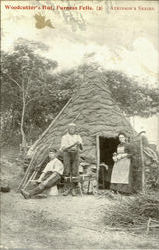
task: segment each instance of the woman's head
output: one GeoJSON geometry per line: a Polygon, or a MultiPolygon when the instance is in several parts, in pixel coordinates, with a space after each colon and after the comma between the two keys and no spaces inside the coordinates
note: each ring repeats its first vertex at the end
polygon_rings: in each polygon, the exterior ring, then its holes
{"type": "Polygon", "coordinates": [[[124,132],[120,132],[118,135],[119,141],[122,143],[126,142],[126,137],[127,137],[125,133],[124,132]]]}

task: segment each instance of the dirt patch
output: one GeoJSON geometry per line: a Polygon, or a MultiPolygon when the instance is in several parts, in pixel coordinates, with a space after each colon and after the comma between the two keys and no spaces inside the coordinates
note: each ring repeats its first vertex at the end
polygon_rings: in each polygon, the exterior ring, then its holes
{"type": "Polygon", "coordinates": [[[105,207],[115,204],[116,201],[108,198],[101,198],[91,195],[87,195],[75,197],[70,196],[66,197],[60,196],[51,196],[46,199],[35,199],[25,200],[20,194],[15,192],[16,188],[19,183],[21,168],[17,166],[13,159],[11,160],[6,157],[3,157],[3,173],[8,177],[11,182],[12,190],[10,193],[2,193],[1,199],[2,203],[1,208],[1,244],[5,247],[13,249],[15,248],[38,249],[159,249],[159,241],[151,235],[133,235],[125,231],[113,231],[111,227],[110,230],[106,227],[104,219],[105,207]],[[6,163],[6,159],[10,164],[6,163]],[[15,177],[18,176],[19,179],[15,177]]]}
{"type": "Polygon", "coordinates": [[[1,177],[3,180],[7,180],[7,181],[9,185],[12,190],[16,190],[21,180],[24,175],[24,173],[21,162],[18,159],[18,148],[15,147],[15,149],[5,148],[4,147],[1,151],[1,157],[0,161],[1,169],[1,177]]]}
{"type": "Polygon", "coordinates": [[[111,201],[104,199],[98,199],[94,196],[74,197],[49,197],[46,199],[24,200],[20,194],[12,193],[2,194],[2,222],[1,226],[2,230],[2,245],[11,248],[28,248],[26,247],[34,248],[38,247],[44,249],[44,248],[59,249],[93,249],[114,248],[118,249],[125,248],[123,249],[138,248],[158,248],[159,244],[152,236],[142,236],[132,235],[128,233],[111,231],[106,230],[103,219],[103,215],[100,208],[108,205],[111,201]]]}

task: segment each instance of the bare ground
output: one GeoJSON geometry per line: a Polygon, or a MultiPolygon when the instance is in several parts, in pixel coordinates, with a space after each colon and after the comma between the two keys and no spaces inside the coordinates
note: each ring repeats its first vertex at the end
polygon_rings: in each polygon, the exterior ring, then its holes
{"type": "Polygon", "coordinates": [[[51,196],[46,199],[35,199],[25,200],[20,194],[15,192],[15,188],[19,182],[19,179],[16,180],[15,175],[19,176],[20,170],[12,160],[7,160],[5,155],[3,158],[3,163],[7,161],[7,163],[2,169],[9,179],[13,190],[9,193],[3,193],[1,197],[2,204],[1,207],[2,211],[1,222],[1,246],[8,248],[19,248],[34,249],[38,248],[43,249],[110,249],[159,249],[159,241],[153,235],[139,234],[134,235],[126,231],[115,231],[107,227],[106,222],[104,219],[104,208],[115,201],[110,199],[104,198],[99,199],[97,196],[86,195],[82,197],[74,197],[70,196],[66,197],[60,196],[51,196]]]}

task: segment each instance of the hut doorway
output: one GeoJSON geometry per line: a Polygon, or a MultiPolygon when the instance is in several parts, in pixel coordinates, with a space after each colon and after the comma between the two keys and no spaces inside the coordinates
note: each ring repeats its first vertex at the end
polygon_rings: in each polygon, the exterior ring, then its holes
{"type": "Polygon", "coordinates": [[[115,153],[117,149],[117,145],[119,144],[118,138],[108,138],[100,136],[99,137],[99,161],[100,165],[99,170],[99,177],[98,181],[99,181],[98,185],[99,189],[109,189],[110,187],[110,183],[112,170],[114,163],[112,158],[114,151],[115,153]],[[108,167],[108,170],[106,170],[106,168],[104,165],[105,163],[108,167]],[[101,164],[104,163],[103,165],[101,164]]]}

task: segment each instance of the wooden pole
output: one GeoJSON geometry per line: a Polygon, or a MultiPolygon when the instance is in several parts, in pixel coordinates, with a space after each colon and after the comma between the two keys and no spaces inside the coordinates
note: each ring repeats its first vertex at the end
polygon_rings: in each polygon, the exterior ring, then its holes
{"type": "Polygon", "coordinates": [[[61,110],[51,123],[48,127],[42,134],[39,138],[35,143],[33,146],[33,149],[36,147],[39,142],[46,134],[49,130],[54,124],[58,118],[59,118],[66,108],[70,103],[72,100],[72,98],[70,98],[68,102],[66,104],[61,110]]]}
{"type": "Polygon", "coordinates": [[[156,130],[158,130],[157,137],[157,148],[159,152],[159,112],[157,115],[157,125],[158,129],[156,130]]]}
{"type": "Polygon", "coordinates": [[[144,162],[143,149],[142,136],[142,132],[140,135],[140,149],[141,159],[142,173],[142,192],[145,193],[145,167],[144,162]]]}
{"type": "Polygon", "coordinates": [[[27,169],[23,178],[19,186],[18,187],[17,191],[18,191],[25,185],[29,178],[31,167],[32,169],[32,165],[34,161],[36,154],[39,154],[39,150],[37,149],[34,154],[27,169]]]}
{"type": "MultiPolygon", "coordinates": [[[[72,98],[70,98],[68,102],[66,104],[58,114],[48,127],[39,138],[35,143],[33,146],[33,151],[39,142],[46,134],[49,130],[54,124],[56,121],[64,111],[68,105],[69,105],[72,100],[72,98]]],[[[35,154],[32,157],[32,159],[25,174],[25,175],[22,180],[18,188],[18,190],[24,185],[25,185],[27,181],[29,176],[29,172],[31,168],[33,162],[36,154],[37,153],[40,151],[36,150],[35,154]]]]}
{"type": "Polygon", "coordinates": [[[72,123],[76,121],[80,115],[82,113],[78,113],[78,115],[73,119],[72,123]]]}
{"type": "Polygon", "coordinates": [[[23,187],[23,190],[26,189],[26,188],[32,179],[33,181],[36,176],[37,172],[38,171],[34,171],[30,178],[29,179],[23,187]]]}
{"type": "MultiPolygon", "coordinates": [[[[19,191],[23,186],[24,185],[25,185],[28,179],[30,174],[30,170],[32,166],[32,164],[34,160],[33,156],[31,160],[31,161],[28,167],[22,180],[18,187],[17,191],[19,191]]],[[[34,155],[35,157],[35,155],[37,152],[37,150],[34,155]]]]}
{"type": "Polygon", "coordinates": [[[99,172],[100,158],[100,150],[99,139],[99,135],[96,135],[96,153],[97,167],[97,192],[99,188],[99,172]]]}

